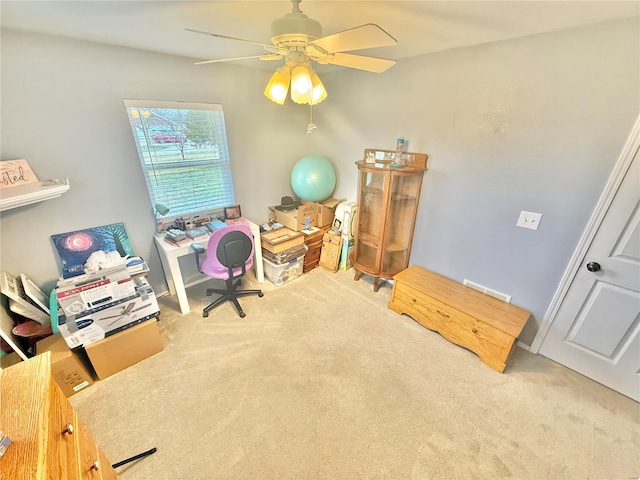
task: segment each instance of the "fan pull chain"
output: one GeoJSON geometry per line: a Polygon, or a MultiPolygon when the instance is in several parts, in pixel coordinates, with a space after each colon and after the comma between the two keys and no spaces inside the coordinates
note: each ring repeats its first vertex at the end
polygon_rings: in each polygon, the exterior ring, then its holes
{"type": "Polygon", "coordinates": [[[311,104],[310,107],[310,118],[306,133],[309,134],[315,129],[318,127],[313,123],[312,110],[313,106],[311,104]]]}

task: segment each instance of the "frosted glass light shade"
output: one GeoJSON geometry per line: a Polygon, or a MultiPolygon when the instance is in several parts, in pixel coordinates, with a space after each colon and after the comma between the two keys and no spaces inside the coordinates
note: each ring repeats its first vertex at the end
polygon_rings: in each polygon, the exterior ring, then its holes
{"type": "Polygon", "coordinates": [[[311,77],[312,85],[312,98],[309,105],[315,105],[323,101],[327,97],[327,93],[324,87],[317,74],[314,71],[311,77]]]}
{"type": "Polygon", "coordinates": [[[274,102],[280,105],[283,105],[289,89],[289,82],[290,78],[286,69],[284,67],[277,70],[273,75],[267,85],[264,92],[265,96],[274,102]]]}
{"type": "Polygon", "coordinates": [[[294,102],[300,104],[306,104],[311,102],[313,90],[309,69],[305,66],[297,66],[292,69],[291,76],[291,97],[294,102]]]}

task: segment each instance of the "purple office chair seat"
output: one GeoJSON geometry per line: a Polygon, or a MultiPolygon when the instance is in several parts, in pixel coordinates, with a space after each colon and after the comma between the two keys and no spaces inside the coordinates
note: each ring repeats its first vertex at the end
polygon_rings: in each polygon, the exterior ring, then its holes
{"type": "Polygon", "coordinates": [[[214,279],[221,279],[226,281],[226,289],[206,289],[207,296],[217,293],[221,296],[203,310],[203,317],[208,317],[209,311],[227,301],[232,301],[240,317],[244,319],[245,315],[238,301],[238,297],[253,295],[263,296],[262,290],[238,290],[246,271],[253,266],[254,246],[253,236],[249,227],[241,224],[237,224],[214,230],[209,239],[206,251],[200,244],[192,244],[196,254],[196,263],[200,272],[214,279]]]}

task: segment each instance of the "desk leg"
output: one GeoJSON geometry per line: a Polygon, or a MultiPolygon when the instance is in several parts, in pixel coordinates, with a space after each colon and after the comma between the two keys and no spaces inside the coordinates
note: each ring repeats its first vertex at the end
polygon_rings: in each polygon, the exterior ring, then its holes
{"type": "Polygon", "coordinates": [[[262,257],[262,252],[260,230],[259,226],[255,225],[256,226],[250,226],[254,237],[254,266],[256,277],[258,283],[262,283],[264,280],[264,267],[262,257]]]}
{"type": "Polygon", "coordinates": [[[163,249],[159,248],[159,253],[165,276],[169,289],[171,295],[177,295],[182,315],[190,312],[190,309],[185,287],[180,268],[179,262],[177,256],[170,256],[166,255],[163,249]]]}
{"type": "Polygon", "coordinates": [[[171,263],[164,249],[158,247],[157,249],[158,251],[166,281],[169,289],[169,293],[172,295],[176,295],[176,289],[173,280],[173,273],[171,269],[171,263]]]}
{"type": "Polygon", "coordinates": [[[185,287],[180,268],[178,258],[169,258],[168,261],[175,288],[175,292],[177,295],[180,307],[182,314],[186,314],[190,312],[190,309],[187,296],[185,287]]]}

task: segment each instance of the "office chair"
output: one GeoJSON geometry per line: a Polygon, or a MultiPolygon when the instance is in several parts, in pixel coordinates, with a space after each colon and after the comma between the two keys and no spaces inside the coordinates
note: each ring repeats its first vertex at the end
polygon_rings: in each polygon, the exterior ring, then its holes
{"type": "Polygon", "coordinates": [[[237,224],[214,230],[209,238],[206,251],[201,245],[193,243],[192,246],[196,253],[196,263],[200,272],[214,279],[222,279],[226,281],[226,289],[206,289],[207,297],[215,293],[222,295],[203,310],[203,317],[208,317],[209,311],[227,301],[232,301],[241,319],[246,316],[238,301],[238,297],[253,295],[263,296],[262,290],[238,290],[246,271],[253,266],[254,252],[254,240],[250,229],[247,225],[237,224]]]}

